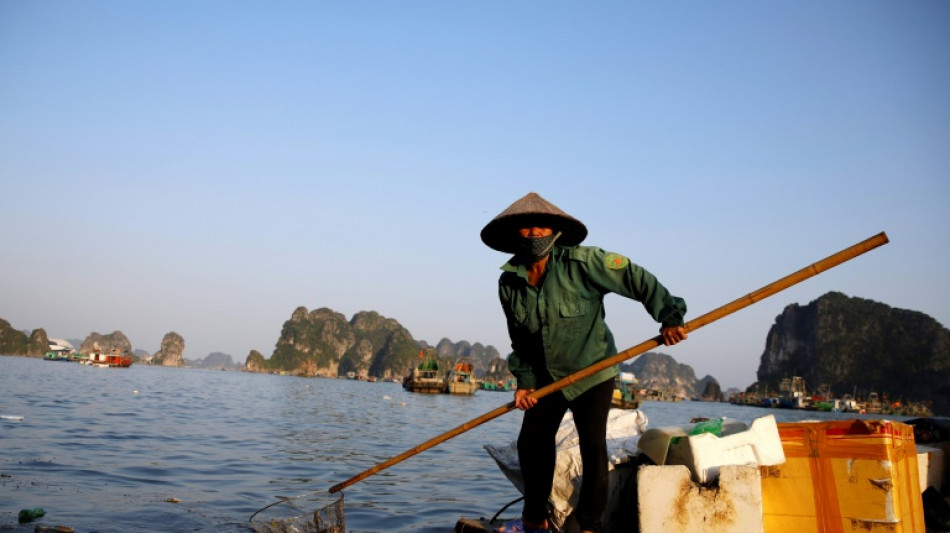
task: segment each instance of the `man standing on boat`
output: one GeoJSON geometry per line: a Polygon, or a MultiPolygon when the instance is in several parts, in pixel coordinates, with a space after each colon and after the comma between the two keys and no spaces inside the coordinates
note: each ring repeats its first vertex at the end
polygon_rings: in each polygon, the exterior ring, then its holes
{"type": "Polygon", "coordinates": [[[578,246],[587,236],[587,226],[536,194],[531,192],[504,210],[483,228],[480,239],[492,249],[515,255],[503,267],[499,282],[499,295],[505,315],[513,350],[508,358],[509,369],[517,379],[516,406],[525,412],[518,440],[519,461],[525,484],[522,519],[525,532],[546,531],[549,527],[547,501],[552,489],[556,457],[555,435],[568,408],[572,411],[580,443],[583,480],[575,515],[583,532],[599,532],[607,498],[608,462],[606,439],[607,420],[618,366],[613,366],[540,399],[528,397],[531,392],[618,353],[613,337],[605,322],[604,296],[612,292],[641,302],[652,318],[661,324],[663,343],[670,346],[686,338],[683,318],[687,309],[683,299],[671,295],[650,272],[631,262],[627,257],[594,247],[578,246]]]}

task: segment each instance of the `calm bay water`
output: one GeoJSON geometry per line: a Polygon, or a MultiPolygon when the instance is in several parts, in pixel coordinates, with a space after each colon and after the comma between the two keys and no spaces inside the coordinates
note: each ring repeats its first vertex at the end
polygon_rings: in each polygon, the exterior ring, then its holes
{"type": "MultiPolygon", "coordinates": [[[[398,384],[292,377],[134,365],[128,369],[112,369],[18,357],[0,357],[0,415],[24,416],[22,421],[0,420],[0,531],[33,531],[36,524],[16,525],[19,509],[41,507],[48,512],[39,523],[70,526],[78,532],[247,532],[250,515],[279,498],[311,494],[324,495],[331,486],[509,401],[510,393],[480,391],[473,397],[411,394],[398,384]]],[[[522,414],[515,410],[345,489],[346,529],[351,532],[450,532],[459,517],[489,517],[520,495],[484,450],[484,444],[505,445],[516,437],[522,414]]],[[[776,410],[695,402],[646,402],[643,407],[651,427],[684,424],[691,418],[728,416],[748,423],[771,412],[779,420],[853,418],[857,415],[776,410]]],[[[504,516],[515,516],[521,508],[517,503],[504,516]]]]}

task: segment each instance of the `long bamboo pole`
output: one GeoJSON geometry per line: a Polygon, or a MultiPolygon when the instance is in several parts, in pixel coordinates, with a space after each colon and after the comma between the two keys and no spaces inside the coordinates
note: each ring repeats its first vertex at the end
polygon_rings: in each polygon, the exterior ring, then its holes
{"type": "MultiPolygon", "coordinates": [[[[889,242],[886,233],[882,232],[874,236],[838,252],[686,323],[685,328],[691,332],[777,293],[805,280],[889,242]]],[[[515,402],[512,401],[389,459],[329,489],[329,493],[335,493],[351,485],[437,445],[515,409],[515,402]]],[[[663,338],[659,335],[528,394],[530,397],[541,398],[600,371],[625,361],[661,345],[663,338]]]]}

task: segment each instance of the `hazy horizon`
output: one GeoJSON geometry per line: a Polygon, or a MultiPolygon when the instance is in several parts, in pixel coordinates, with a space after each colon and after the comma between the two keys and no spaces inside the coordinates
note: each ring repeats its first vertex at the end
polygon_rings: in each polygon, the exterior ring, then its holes
{"type": "MultiPolygon", "coordinates": [[[[202,355],[189,355],[187,339],[185,339],[185,348],[184,359],[194,361],[201,361],[214,354],[221,354],[230,356],[235,364],[243,365],[251,350],[250,349],[243,355],[230,353],[219,350],[214,350],[202,355]]],[[[500,357],[506,358],[511,349],[502,349],[496,346],[483,343],[477,340],[467,339],[450,339],[447,337],[441,337],[437,340],[433,341],[429,339],[421,339],[413,337],[416,342],[424,342],[431,346],[435,346],[444,339],[454,344],[467,341],[470,345],[481,344],[486,347],[492,347],[498,350],[500,357]]],[[[711,376],[719,382],[724,391],[729,388],[744,390],[755,381],[742,384],[727,384],[723,383],[721,378],[712,373],[699,373],[695,368],[697,379],[701,379],[706,376],[711,376]]],[[[54,337],[70,342],[74,345],[74,349],[78,350],[86,337],[54,337]]],[[[135,345],[131,338],[129,340],[132,345],[132,352],[142,351],[146,353],[150,356],[157,352],[160,348],[160,346],[153,350],[149,350],[135,345]]],[[[660,346],[647,352],[661,353],[669,355],[666,350],[672,349],[664,346],[660,346]]],[[[269,359],[273,354],[273,350],[264,351],[256,350],[263,355],[265,359],[269,359]]],[[[90,334],[95,333],[99,333],[105,335],[113,333],[118,330],[104,332],[90,332],[90,334]]],[[[760,360],[758,358],[753,362],[757,370],[760,360]]],[[[636,358],[631,358],[625,362],[630,365],[636,358]]],[[[21,331],[28,335],[33,331],[27,329],[21,331]]],[[[618,346],[618,350],[624,350],[627,346],[618,346]]],[[[399,321],[398,317],[386,317],[394,320],[399,321]]],[[[347,316],[347,321],[351,320],[354,316],[347,316]]],[[[780,298],[780,293],[772,298],[780,298]]],[[[811,302],[805,302],[800,305],[806,305],[811,302]]],[[[373,311],[370,309],[358,311],[373,311]]],[[[686,364],[678,360],[677,363],[686,364]]],[[[639,340],[643,341],[648,340],[645,338],[639,340]]],[[[55,338],[48,335],[50,339],[55,338]]],[[[313,311],[313,309],[308,309],[308,311],[313,311]]]]}

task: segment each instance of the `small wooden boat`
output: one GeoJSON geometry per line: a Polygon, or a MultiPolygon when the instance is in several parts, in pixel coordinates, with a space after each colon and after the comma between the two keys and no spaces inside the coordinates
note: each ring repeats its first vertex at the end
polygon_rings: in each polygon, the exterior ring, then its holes
{"type": "Polygon", "coordinates": [[[884,404],[880,401],[878,393],[873,391],[868,394],[868,399],[865,404],[865,412],[871,414],[881,414],[884,408],[884,404]]]}
{"type": "Polygon", "coordinates": [[[110,367],[127,368],[132,365],[132,357],[127,354],[121,354],[116,351],[110,354],[102,354],[99,350],[95,350],[84,359],[80,360],[80,364],[99,367],[110,367]]]}
{"type": "Polygon", "coordinates": [[[668,390],[643,389],[641,399],[645,401],[680,402],[683,398],[668,390]]]}
{"type": "Polygon", "coordinates": [[[459,358],[445,379],[446,388],[445,392],[449,394],[458,395],[473,395],[478,387],[477,383],[474,376],[474,365],[469,358],[459,358]]]}
{"type": "Polygon", "coordinates": [[[440,394],[446,391],[446,384],[444,380],[444,374],[440,369],[439,364],[434,355],[434,350],[430,350],[427,355],[425,350],[420,350],[420,354],[421,362],[409,375],[404,378],[403,384],[403,388],[410,392],[433,394],[440,394]]]}
{"type": "Polygon", "coordinates": [[[640,391],[633,373],[623,372],[616,378],[616,384],[611,403],[612,407],[623,409],[638,409],[640,402],[640,391]]]}

